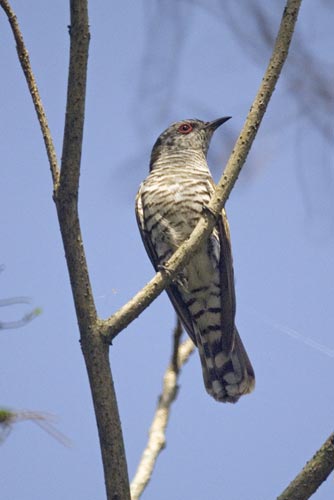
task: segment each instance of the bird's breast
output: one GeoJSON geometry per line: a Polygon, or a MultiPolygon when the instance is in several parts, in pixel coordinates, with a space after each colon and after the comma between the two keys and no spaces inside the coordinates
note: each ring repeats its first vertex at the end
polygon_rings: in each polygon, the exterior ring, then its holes
{"type": "Polygon", "coordinates": [[[162,175],[150,175],[143,185],[142,194],[143,213],[146,229],[151,235],[151,239],[156,242],[161,241],[170,244],[173,249],[177,248],[184,240],[188,238],[196,225],[202,213],[203,206],[209,202],[212,192],[211,184],[208,179],[208,175],[199,174],[191,171],[191,175],[182,173],[169,172],[162,175]]]}

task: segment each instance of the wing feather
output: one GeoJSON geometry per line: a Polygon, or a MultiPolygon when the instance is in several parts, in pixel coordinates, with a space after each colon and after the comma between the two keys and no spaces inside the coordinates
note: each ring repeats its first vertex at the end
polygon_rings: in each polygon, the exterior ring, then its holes
{"type": "MultiPolygon", "coordinates": [[[[187,332],[195,344],[197,345],[195,333],[190,313],[178,289],[177,285],[171,285],[165,289],[172,303],[177,314],[184,326],[187,332]]],[[[145,225],[141,196],[141,188],[136,197],[136,217],[141,236],[144,246],[153,266],[158,273],[159,270],[159,260],[145,225]]]]}
{"type": "Polygon", "coordinates": [[[219,264],[220,276],[221,304],[221,319],[222,345],[223,351],[228,355],[230,354],[233,348],[235,340],[235,324],[236,302],[234,280],[233,261],[231,248],[229,227],[225,211],[223,208],[222,215],[218,222],[218,230],[220,245],[220,260],[219,264]]]}

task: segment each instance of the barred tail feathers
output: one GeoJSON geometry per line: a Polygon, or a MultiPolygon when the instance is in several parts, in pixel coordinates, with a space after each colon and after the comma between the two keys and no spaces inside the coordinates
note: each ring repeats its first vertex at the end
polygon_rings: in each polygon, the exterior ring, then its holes
{"type": "Polygon", "coordinates": [[[235,328],[235,340],[233,349],[229,356],[225,355],[223,351],[217,348],[218,344],[216,339],[205,338],[205,343],[199,332],[196,332],[196,338],[202,366],[204,382],[207,392],[218,401],[235,403],[243,395],[253,391],[255,384],[255,377],[253,369],[247,354],[237,330],[235,328]]]}

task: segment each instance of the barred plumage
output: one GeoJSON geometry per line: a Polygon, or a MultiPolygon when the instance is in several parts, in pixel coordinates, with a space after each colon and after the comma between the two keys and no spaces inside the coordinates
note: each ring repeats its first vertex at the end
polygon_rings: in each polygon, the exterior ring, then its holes
{"type": "MultiPolygon", "coordinates": [[[[254,372],[234,323],[235,315],[235,297],[233,271],[228,223],[224,210],[221,219],[209,238],[202,246],[167,291],[176,311],[189,335],[198,347],[202,366],[204,381],[207,390],[216,400],[226,402],[236,402],[242,394],[250,393],[254,386],[254,372]]],[[[214,184],[207,165],[206,158],[207,150],[214,130],[229,118],[225,118],[206,123],[199,120],[188,120],[172,124],[157,140],[152,150],[149,176],[142,184],[137,195],[136,204],[136,214],[144,245],[156,270],[164,264],[184,240],[188,238],[196,225],[204,208],[209,202],[214,190],[214,184]]]]}

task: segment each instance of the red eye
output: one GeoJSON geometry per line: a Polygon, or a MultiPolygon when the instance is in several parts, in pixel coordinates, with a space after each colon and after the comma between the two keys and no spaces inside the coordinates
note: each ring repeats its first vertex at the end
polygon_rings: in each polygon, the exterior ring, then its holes
{"type": "Polygon", "coordinates": [[[179,126],[178,131],[183,134],[187,134],[191,132],[193,129],[192,125],[189,123],[184,123],[179,126]]]}

